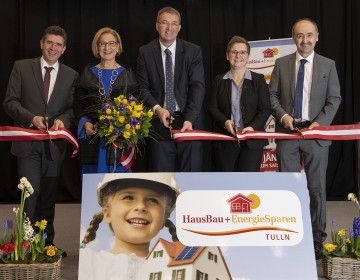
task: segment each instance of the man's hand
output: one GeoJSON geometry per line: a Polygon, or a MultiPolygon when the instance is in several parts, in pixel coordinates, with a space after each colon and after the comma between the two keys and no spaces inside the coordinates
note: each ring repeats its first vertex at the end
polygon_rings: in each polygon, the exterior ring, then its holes
{"type": "Polygon", "coordinates": [[[56,132],[59,128],[63,128],[65,127],[63,121],[59,119],[55,119],[54,122],[53,126],[52,127],[56,132]]]}
{"type": "Polygon", "coordinates": [[[319,126],[321,125],[317,122],[313,122],[313,124],[312,122],[308,128],[310,130],[314,128],[315,127],[319,126]]]}
{"type": "Polygon", "coordinates": [[[33,126],[40,130],[46,130],[47,128],[46,123],[47,119],[45,117],[41,116],[35,116],[32,121],[33,126]]]}
{"type": "Polygon", "coordinates": [[[289,130],[294,130],[293,124],[293,120],[294,120],[291,116],[287,115],[286,114],[283,118],[282,123],[283,127],[286,128],[291,129],[289,130]]]}
{"type": "Polygon", "coordinates": [[[183,125],[180,131],[181,132],[185,132],[187,130],[192,130],[192,123],[189,121],[184,121],[183,125]]]}
{"type": "Polygon", "coordinates": [[[159,117],[160,121],[165,127],[169,128],[171,124],[174,119],[171,115],[169,111],[159,106],[158,106],[155,111],[155,112],[159,117]]]}

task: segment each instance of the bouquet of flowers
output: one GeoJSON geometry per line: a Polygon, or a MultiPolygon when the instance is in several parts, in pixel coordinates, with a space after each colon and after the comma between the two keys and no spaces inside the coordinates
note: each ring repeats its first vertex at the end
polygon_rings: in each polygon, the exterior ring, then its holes
{"type": "MultiPolygon", "coordinates": [[[[360,217],[355,217],[353,222],[353,226],[352,230],[342,229],[337,232],[333,230],[331,233],[332,242],[324,245],[322,252],[324,256],[328,258],[335,257],[348,258],[352,258],[360,261],[360,217]]],[[[348,196],[348,200],[355,202],[360,209],[359,202],[355,194],[351,193],[348,196]]]]}
{"type": "Polygon", "coordinates": [[[38,221],[33,225],[39,230],[36,233],[29,219],[24,211],[24,207],[25,201],[34,191],[30,183],[27,178],[23,177],[17,187],[21,190],[21,199],[20,206],[13,209],[13,210],[16,215],[16,221],[15,226],[11,220],[5,220],[3,224],[4,233],[0,238],[0,263],[52,263],[58,260],[61,256],[62,251],[54,246],[45,246],[46,233],[45,230],[47,224],[47,220],[38,221]]]}
{"type": "Polygon", "coordinates": [[[101,108],[98,112],[99,116],[98,129],[98,136],[106,138],[106,144],[111,144],[121,148],[129,147],[137,144],[139,140],[143,140],[144,138],[149,136],[149,130],[151,126],[151,121],[153,114],[152,110],[148,109],[131,95],[128,99],[125,95],[120,95],[113,100],[108,99],[103,103],[101,108]]]}
{"type": "Polygon", "coordinates": [[[96,116],[98,120],[96,127],[96,136],[104,139],[105,143],[113,152],[114,157],[108,156],[110,158],[109,162],[113,162],[114,170],[121,164],[126,170],[131,167],[135,160],[136,156],[136,151],[139,151],[137,144],[140,141],[144,142],[145,138],[146,137],[150,136],[151,131],[150,130],[153,113],[151,109],[147,109],[143,104],[132,95],[121,94],[112,100],[110,97],[103,99],[100,105],[96,110],[96,116]],[[122,153],[117,153],[119,151],[122,153]]]}

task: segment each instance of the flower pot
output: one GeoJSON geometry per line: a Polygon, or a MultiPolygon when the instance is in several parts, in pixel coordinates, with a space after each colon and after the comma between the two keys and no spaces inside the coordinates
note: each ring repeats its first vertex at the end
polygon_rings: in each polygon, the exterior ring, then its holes
{"type": "Polygon", "coordinates": [[[0,279],[5,280],[44,280],[42,279],[51,280],[60,280],[60,275],[61,257],[59,260],[53,263],[43,263],[21,264],[0,264],[0,279]]]}
{"type": "Polygon", "coordinates": [[[327,258],[323,259],[323,269],[324,275],[327,279],[348,280],[356,280],[360,279],[360,261],[350,258],[344,258],[335,257],[331,258],[327,258]]]}

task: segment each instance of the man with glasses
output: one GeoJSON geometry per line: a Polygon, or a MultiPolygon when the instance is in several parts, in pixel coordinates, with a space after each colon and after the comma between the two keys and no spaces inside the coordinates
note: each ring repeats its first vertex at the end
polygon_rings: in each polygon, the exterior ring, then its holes
{"type": "MultiPolygon", "coordinates": [[[[57,60],[65,52],[67,35],[64,29],[58,26],[47,27],[39,44],[42,51],[42,56],[37,58],[20,60],[15,62],[12,70],[3,104],[6,112],[14,121],[14,125],[19,127],[36,130],[47,130],[53,128],[57,130],[64,127],[69,127],[73,122],[72,102],[73,98],[74,86],[78,76],[77,72],[57,60]]],[[[11,149],[11,153],[17,157],[18,176],[27,178],[34,188],[34,193],[26,199],[25,208],[26,215],[33,222],[47,219],[47,237],[45,241],[47,245],[52,245],[55,233],[53,224],[55,211],[55,203],[58,178],[60,171],[61,162],[65,155],[65,141],[60,139],[56,140],[52,139],[41,141],[13,141],[11,149]]]]}
{"type": "Polygon", "coordinates": [[[153,127],[158,139],[150,139],[151,147],[151,166],[153,171],[164,172],[183,171],[181,172],[201,171],[202,159],[202,147],[200,141],[184,141],[176,145],[171,138],[172,129],[178,129],[182,132],[202,128],[201,112],[205,91],[205,82],[202,53],[200,47],[177,37],[181,27],[181,18],[179,12],[171,7],[165,7],[158,12],[156,27],[160,37],[140,48],[137,64],[137,78],[144,96],[146,106],[153,108],[156,117],[153,122],[153,127]]]}
{"type": "MultiPolygon", "coordinates": [[[[314,50],[319,35],[316,23],[309,19],[300,19],[294,25],[292,31],[292,38],[297,47],[297,52],[276,60],[269,87],[272,112],[276,119],[276,131],[287,133],[306,127],[310,130],[318,126],[325,126],[330,125],[341,102],[339,81],[334,61],[317,54],[314,50]]],[[[315,254],[317,259],[321,257],[322,244],[325,240],[327,235],[325,231],[326,225],[326,173],[328,161],[328,153],[331,140],[281,140],[277,142],[276,153],[280,171],[285,172],[300,172],[302,158],[303,157],[310,198],[310,210],[312,225],[315,254]]]]}

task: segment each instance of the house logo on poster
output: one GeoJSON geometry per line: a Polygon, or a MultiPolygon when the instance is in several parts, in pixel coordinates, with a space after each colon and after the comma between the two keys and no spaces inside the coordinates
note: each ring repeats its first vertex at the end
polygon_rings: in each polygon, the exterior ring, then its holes
{"type": "Polygon", "coordinates": [[[251,210],[259,207],[260,203],[260,199],[257,195],[253,194],[246,196],[240,193],[236,195],[227,200],[227,202],[230,206],[230,213],[238,213],[249,214],[253,211],[251,210]]]}
{"type": "Polygon", "coordinates": [[[290,191],[282,190],[273,190],[269,191],[263,190],[255,190],[227,191],[210,190],[204,191],[195,190],[182,192],[177,200],[176,213],[176,224],[178,237],[183,244],[197,246],[293,246],[299,243],[303,237],[303,225],[301,207],[300,201],[296,194],[290,191]]]}

